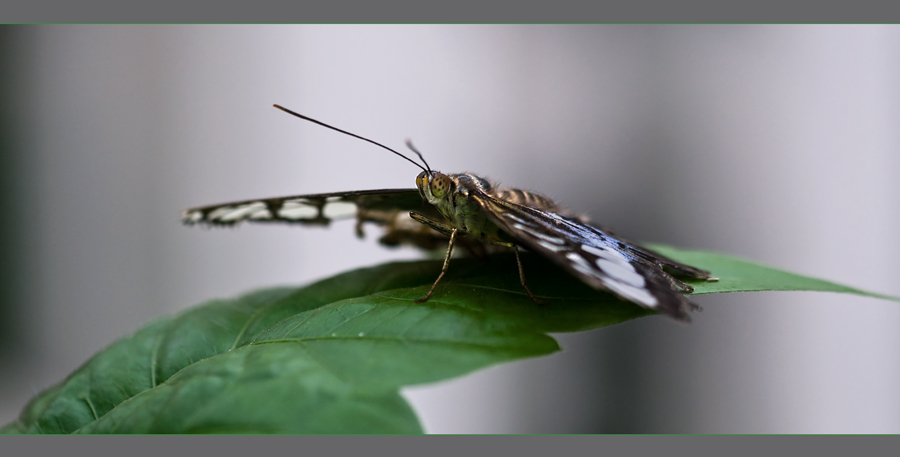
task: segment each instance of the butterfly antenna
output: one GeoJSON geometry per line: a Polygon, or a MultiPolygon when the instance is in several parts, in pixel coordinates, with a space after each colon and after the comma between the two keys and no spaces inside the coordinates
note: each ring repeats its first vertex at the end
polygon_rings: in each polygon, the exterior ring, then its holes
{"type": "Polygon", "coordinates": [[[426,172],[430,174],[434,174],[433,173],[423,156],[414,146],[411,140],[407,139],[406,142],[407,147],[417,154],[420,159],[425,164],[426,168],[426,172]]]}
{"type": "MultiPolygon", "coordinates": [[[[274,107],[286,112],[297,117],[350,136],[366,141],[385,149],[403,158],[412,163],[427,173],[431,173],[430,169],[423,167],[406,156],[386,146],[372,140],[335,127],[322,122],[300,114],[276,104],[275,103],[274,107]]],[[[421,159],[421,154],[418,155],[421,159]]]]}

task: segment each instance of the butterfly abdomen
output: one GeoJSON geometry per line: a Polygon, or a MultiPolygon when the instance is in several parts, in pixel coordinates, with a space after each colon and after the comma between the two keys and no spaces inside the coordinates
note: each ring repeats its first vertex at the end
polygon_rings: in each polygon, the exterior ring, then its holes
{"type": "Polygon", "coordinates": [[[565,209],[561,208],[549,198],[534,192],[517,189],[498,189],[494,192],[493,197],[521,205],[545,211],[560,213],[568,213],[565,209]]]}
{"type": "Polygon", "coordinates": [[[552,211],[556,212],[565,211],[557,205],[549,198],[540,194],[526,190],[510,188],[501,188],[490,182],[490,180],[471,173],[461,173],[457,174],[449,175],[454,182],[458,191],[467,196],[472,191],[476,191],[517,204],[547,211],[552,211]]]}

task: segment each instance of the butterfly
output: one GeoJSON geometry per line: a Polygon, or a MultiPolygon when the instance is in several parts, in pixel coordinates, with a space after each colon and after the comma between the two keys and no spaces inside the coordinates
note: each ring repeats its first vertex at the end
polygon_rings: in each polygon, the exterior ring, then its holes
{"type": "Polygon", "coordinates": [[[448,270],[454,246],[458,244],[475,256],[483,256],[500,249],[510,249],[515,253],[521,286],[535,303],[542,303],[527,286],[519,250],[524,248],[549,259],[594,289],[610,292],[621,299],[664,314],[681,321],[689,321],[688,311],[698,308],[683,295],[694,291],[691,286],[676,278],[715,281],[710,272],[680,263],[624,238],[560,206],[541,194],[514,188],[502,188],[472,173],[445,174],[431,169],[420,152],[408,140],[407,145],[421,160],[421,164],[384,145],[300,114],[278,105],[273,106],[300,118],[379,146],[411,162],[423,171],[416,177],[416,189],[384,189],[312,194],[242,201],[191,208],[182,213],[182,222],[188,225],[231,226],[243,222],[327,225],[333,220],[353,217],[357,219],[356,232],[361,238],[363,223],[373,223],[384,227],[385,233],[379,241],[387,245],[409,244],[425,249],[435,249],[447,245],[441,272],[426,295],[415,301],[423,302],[429,299],[448,270]]]}

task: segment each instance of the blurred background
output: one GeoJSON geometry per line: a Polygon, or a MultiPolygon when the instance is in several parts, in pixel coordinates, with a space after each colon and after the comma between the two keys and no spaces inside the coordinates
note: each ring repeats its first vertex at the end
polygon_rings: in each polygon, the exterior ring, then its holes
{"type": "MultiPolygon", "coordinates": [[[[263,286],[307,283],[345,270],[422,255],[412,250],[389,250],[354,236],[352,223],[334,224],[329,230],[246,225],[232,231],[183,228],[177,217],[182,208],[239,199],[374,188],[413,187],[418,168],[373,146],[300,121],[271,107],[274,102],[395,147],[412,138],[434,168],[447,172],[472,171],[509,185],[542,192],[634,239],[723,252],[872,291],[900,296],[900,177],[900,29],[896,26],[145,26],[52,25],[0,27],[0,199],[4,220],[0,227],[0,422],[12,421],[31,395],[61,380],[95,352],[151,320],[217,297],[229,297],[263,286]]],[[[698,297],[703,309],[688,326],[655,316],[596,331],[557,335],[564,351],[547,357],[494,367],[452,381],[404,389],[429,433],[511,433],[900,433],[900,303],[823,293],[771,292],[698,297]]]]}

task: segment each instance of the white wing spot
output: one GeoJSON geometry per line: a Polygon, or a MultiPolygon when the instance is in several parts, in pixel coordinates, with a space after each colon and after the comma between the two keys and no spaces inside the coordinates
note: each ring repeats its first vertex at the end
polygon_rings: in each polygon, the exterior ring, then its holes
{"type": "Polygon", "coordinates": [[[210,212],[207,216],[207,220],[216,220],[232,211],[234,208],[230,206],[224,206],[226,207],[221,207],[214,210],[210,212]]]}
{"type": "MultiPolygon", "coordinates": [[[[518,223],[512,223],[512,227],[522,231],[535,238],[559,245],[565,245],[565,240],[561,238],[555,237],[541,233],[535,230],[533,226],[528,226],[518,223]]],[[[542,245],[545,243],[541,243],[542,245]]]]}
{"type": "Polygon", "coordinates": [[[604,279],[603,282],[608,289],[621,297],[649,308],[655,308],[659,303],[657,299],[649,293],[646,289],[633,287],[627,284],[608,279],[604,279]]]}
{"type": "MultiPolygon", "coordinates": [[[[509,212],[502,212],[501,214],[505,217],[509,219],[511,219],[525,226],[534,227],[534,224],[526,221],[513,214],[509,212]]],[[[513,224],[513,226],[517,226],[517,224],[513,224]]]]}
{"type": "Polygon", "coordinates": [[[636,303],[649,308],[655,308],[659,303],[658,299],[652,295],[643,287],[646,283],[644,279],[633,270],[633,266],[627,262],[627,258],[615,251],[601,249],[587,245],[582,245],[583,250],[601,257],[596,260],[597,267],[607,276],[600,275],[581,255],[572,252],[565,255],[575,269],[585,274],[600,278],[604,286],[611,292],[626,300],[636,303]]]}
{"type": "Polygon", "coordinates": [[[566,249],[566,247],[561,245],[553,244],[547,242],[542,240],[538,240],[537,243],[538,244],[543,247],[552,251],[557,252],[566,249]]]}
{"type": "Polygon", "coordinates": [[[223,222],[231,222],[239,220],[249,214],[266,208],[264,202],[256,202],[248,205],[233,208],[228,212],[220,216],[219,220],[223,222]]]}
{"type": "Polygon", "coordinates": [[[646,283],[645,279],[639,274],[636,271],[632,265],[628,264],[623,265],[622,263],[614,262],[599,257],[596,261],[597,266],[605,273],[611,277],[635,287],[644,287],[646,283]]]}
{"type": "Polygon", "coordinates": [[[357,208],[355,204],[346,202],[332,202],[326,204],[323,211],[324,216],[331,219],[343,218],[356,216],[357,212],[357,208]]]}
{"type": "Polygon", "coordinates": [[[534,231],[527,232],[535,237],[551,243],[554,243],[560,245],[565,245],[565,240],[561,238],[534,231]]]}
{"type": "Polygon", "coordinates": [[[630,265],[629,259],[623,254],[616,250],[604,247],[597,247],[585,244],[581,247],[587,252],[596,255],[601,258],[609,260],[613,262],[622,263],[630,265]]]}
{"type": "Polygon", "coordinates": [[[268,208],[264,207],[255,211],[251,214],[249,214],[247,218],[253,220],[265,220],[272,219],[272,215],[268,208]]]}
{"type": "Polygon", "coordinates": [[[198,222],[203,219],[203,215],[202,211],[186,211],[182,216],[182,220],[186,222],[193,223],[198,222]]]}
{"type": "Polygon", "coordinates": [[[597,271],[592,269],[588,266],[576,263],[571,264],[575,269],[584,274],[595,278],[599,277],[597,271]]]}
{"type": "Polygon", "coordinates": [[[597,276],[597,272],[591,268],[590,264],[580,255],[574,252],[570,252],[566,254],[566,258],[570,260],[575,267],[580,267],[579,270],[585,272],[589,272],[589,274],[593,276],[597,276]]]}
{"type": "Polygon", "coordinates": [[[278,216],[285,219],[301,220],[302,219],[310,219],[315,218],[318,214],[318,208],[309,205],[308,203],[297,201],[286,201],[278,212],[278,216]]]}

